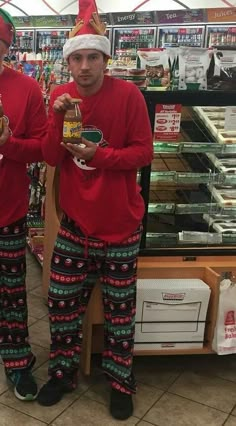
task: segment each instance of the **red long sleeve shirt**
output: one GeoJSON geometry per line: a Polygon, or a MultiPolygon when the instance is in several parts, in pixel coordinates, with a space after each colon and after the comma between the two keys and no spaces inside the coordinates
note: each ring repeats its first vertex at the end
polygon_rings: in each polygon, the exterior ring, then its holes
{"type": "Polygon", "coordinates": [[[0,227],[6,226],[14,222],[22,217],[26,214],[28,209],[29,179],[26,172],[26,164],[30,162],[43,161],[41,146],[42,139],[46,136],[46,123],[47,117],[41,92],[37,82],[31,78],[21,74],[5,66],[3,71],[0,75],[0,91],[4,112],[9,120],[9,124],[12,134],[4,145],[0,146],[0,153],[4,157],[0,159],[0,227]]]}
{"type": "Polygon", "coordinates": [[[149,164],[152,160],[153,154],[152,134],[147,109],[143,96],[137,87],[131,83],[105,76],[103,85],[97,93],[91,96],[83,97],[79,94],[74,82],[66,84],[55,89],[51,97],[49,112],[48,137],[43,146],[44,159],[52,166],[60,164],[60,204],[63,211],[78,224],[86,236],[92,236],[108,242],[118,242],[129,236],[138,226],[142,219],[144,212],[144,205],[136,179],[137,169],[149,164]],[[92,170],[83,170],[76,165],[71,155],[61,145],[64,113],[53,113],[52,106],[55,99],[63,93],[68,93],[73,97],[82,99],[80,106],[84,126],[93,125],[102,131],[104,139],[109,143],[106,148],[98,147],[94,156],[88,165],[96,168],[92,170]]]}

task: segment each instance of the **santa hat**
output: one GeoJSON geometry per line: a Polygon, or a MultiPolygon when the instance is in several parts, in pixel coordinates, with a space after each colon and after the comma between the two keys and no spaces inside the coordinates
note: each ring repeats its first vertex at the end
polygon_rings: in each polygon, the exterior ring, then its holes
{"type": "Polygon", "coordinates": [[[66,42],[63,48],[63,55],[66,60],[72,52],[82,49],[93,49],[98,50],[104,53],[105,55],[110,56],[110,52],[111,48],[110,42],[106,36],[104,35],[106,30],[106,25],[100,21],[95,0],[78,0],[79,6],[79,13],[76,22],[75,26],[70,33],[69,38],[66,42]]]}
{"type": "Polygon", "coordinates": [[[0,9],[0,40],[1,40],[6,43],[8,47],[10,46],[15,38],[15,28],[13,20],[10,14],[4,10],[2,9],[0,9]]]}

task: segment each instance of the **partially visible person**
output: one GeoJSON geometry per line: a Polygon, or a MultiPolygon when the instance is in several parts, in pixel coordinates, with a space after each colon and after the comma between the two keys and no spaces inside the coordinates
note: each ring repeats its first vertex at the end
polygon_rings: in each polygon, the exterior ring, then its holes
{"type": "Polygon", "coordinates": [[[14,23],[10,15],[0,8],[0,89],[1,105],[4,115],[2,132],[0,136],[0,355],[3,361],[6,375],[14,387],[14,394],[21,400],[34,400],[37,395],[37,385],[32,375],[31,370],[35,362],[35,357],[32,352],[28,339],[27,310],[27,301],[25,281],[26,271],[26,218],[28,207],[29,179],[27,175],[27,163],[42,161],[41,143],[46,134],[46,114],[42,94],[36,81],[4,65],[4,58],[7,54],[15,33],[14,23]]]}
{"type": "MultiPolygon", "coordinates": [[[[51,274],[48,303],[51,335],[51,343],[49,367],[49,380],[41,389],[38,396],[38,402],[43,405],[50,406],[60,401],[64,394],[76,387],[82,340],[82,321],[92,291],[98,276],[101,282],[104,308],[105,345],[102,365],[111,387],[110,413],[113,417],[124,420],[133,414],[132,394],[136,392],[136,382],[132,371],[136,301],[136,282],[137,260],[142,229],[142,219],[144,212],[144,204],[137,181],[137,169],[149,164],[153,156],[152,134],[146,106],[143,96],[135,85],[104,75],[110,53],[110,42],[102,33],[104,27],[99,21],[94,0],[81,0],[79,6],[79,18],[76,29],[80,32],[67,41],[64,47],[64,57],[68,62],[73,81],[55,89],[51,96],[49,112],[48,137],[43,146],[44,159],[51,165],[60,165],[60,205],[64,213],[52,255],[51,274]],[[73,98],[79,98],[84,129],[94,127],[104,135],[101,144],[95,144],[84,137],[81,144],[61,144],[63,137],[63,123],[65,112],[72,106],[73,98]],[[94,32],[95,27],[100,35],[94,32]]],[[[76,131],[73,125],[71,131],[76,131]]]]}

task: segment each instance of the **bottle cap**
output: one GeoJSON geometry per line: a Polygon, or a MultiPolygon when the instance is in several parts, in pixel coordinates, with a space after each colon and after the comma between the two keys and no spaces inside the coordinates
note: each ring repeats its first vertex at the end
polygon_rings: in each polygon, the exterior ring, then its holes
{"type": "Polygon", "coordinates": [[[73,98],[70,100],[72,101],[70,102],[75,104],[80,102],[81,100],[78,98],[73,98]]]}

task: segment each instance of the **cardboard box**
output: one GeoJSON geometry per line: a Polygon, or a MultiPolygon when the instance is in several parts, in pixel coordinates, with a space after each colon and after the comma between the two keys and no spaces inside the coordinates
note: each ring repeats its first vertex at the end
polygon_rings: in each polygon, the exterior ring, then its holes
{"type": "Polygon", "coordinates": [[[175,349],[203,348],[205,324],[211,289],[205,282],[200,279],[190,278],[186,279],[182,278],[176,279],[172,278],[170,279],[138,279],[137,284],[137,308],[135,332],[135,350],[175,349]]]}

